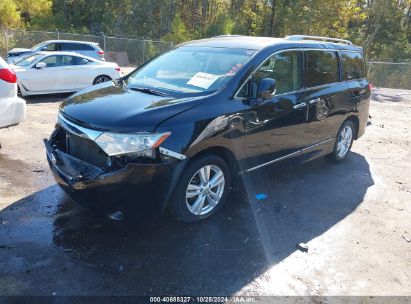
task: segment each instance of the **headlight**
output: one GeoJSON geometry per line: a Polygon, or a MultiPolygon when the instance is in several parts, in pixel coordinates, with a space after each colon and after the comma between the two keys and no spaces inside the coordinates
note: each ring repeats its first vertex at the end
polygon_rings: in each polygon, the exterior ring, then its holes
{"type": "Polygon", "coordinates": [[[110,156],[133,153],[142,156],[153,157],[153,149],[157,148],[167,137],[171,135],[171,132],[159,133],[142,133],[138,134],[120,133],[113,133],[105,132],[96,139],[95,141],[102,150],[110,156]]]}

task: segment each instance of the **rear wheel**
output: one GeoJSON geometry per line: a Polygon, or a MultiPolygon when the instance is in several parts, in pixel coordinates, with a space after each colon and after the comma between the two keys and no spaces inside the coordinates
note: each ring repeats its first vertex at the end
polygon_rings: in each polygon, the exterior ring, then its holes
{"type": "Polygon", "coordinates": [[[337,136],[334,148],[334,150],[331,155],[331,159],[337,162],[341,162],[346,158],[349,153],[351,149],[354,138],[355,131],[355,127],[352,121],[350,120],[346,120],[340,128],[338,133],[337,136]]]}
{"type": "Polygon", "coordinates": [[[178,219],[184,222],[194,222],[202,220],[209,217],[218,211],[226,200],[231,184],[231,179],[229,167],[225,161],[219,157],[214,155],[205,155],[191,162],[183,173],[175,189],[170,202],[169,208],[172,214],[178,219]]]}
{"type": "Polygon", "coordinates": [[[106,75],[101,75],[97,77],[96,78],[93,82],[93,85],[105,82],[112,80],[111,77],[110,77],[106,75]]]}

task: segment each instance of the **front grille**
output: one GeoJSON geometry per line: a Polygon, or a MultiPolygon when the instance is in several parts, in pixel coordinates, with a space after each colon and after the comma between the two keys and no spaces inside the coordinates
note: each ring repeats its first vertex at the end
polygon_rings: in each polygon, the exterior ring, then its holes
{"type": "Polygon", "coordinates": [[[101,168],[105,168],[106,166],[107,156],[103,150],[93,141],[68,132],[64,128],[59,127],[53,136],[53,145],[61,151],[70,155],[83,161],[101,168]]]}
{"type": "Polygon", "coordinates": [[[68,135],[67,139],[68,143],[68,154],[79,159],[83,161],[94,165],[102,168],[106,166],[107,156],[94,141],[69,133],[67,133],[68,135]]]}

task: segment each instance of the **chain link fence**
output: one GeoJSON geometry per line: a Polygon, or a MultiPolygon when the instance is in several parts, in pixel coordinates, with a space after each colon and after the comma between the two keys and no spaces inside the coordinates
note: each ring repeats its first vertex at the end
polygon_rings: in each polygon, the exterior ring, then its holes
{"type": "Polygon", "coordinates": [[[101,48],[105,51],[105,55],[106,61],[112,61],[117,63],[121,66],[138,66],[157,55],[167,50],[173,46],[173,43],[168,42],[145,39],[127,38],[123,38],[107,36],[103,33],[99,36],[93,35],[66,33],[62,33],[58,31],[32,31],[5,29],[0,30],[0,56],[4,57],[9,50],[13,48],[30,48],[39,43],[48,40],[65,40],[88,41],[98,43],[101,48]]]}
{"type": "Polygon", "coordinates": [[[368,76],[369,81],[376,87],[411,90],[411,61],[406,62],[382,61],[376,60],[367,62],[368,76]]]}
{"type": "MultiPolygon", "coordinates": [[[[135,67],[140,65],[148,60],[172,47],[173,43],[145,39],[127,38],[123,38],[107,36],[102,33],[100,36],[96,35],[77,34],[69,33],[61,33],[57,31],[31,31],[4,29],[0,31],[0,56],[4,57],[8,50],[16,47],[23,48],[29,48],[41,42],[48,40],[66,40],[89,41],[98,43],[105,52],[106,60],[115,62],[124,67],[135,67]]],[[[403,62],[399,62],[375,59],[367,62],[368,77],[371,83],[376,87],[380,87],[411,90],[411,61],[403,62]]]]}

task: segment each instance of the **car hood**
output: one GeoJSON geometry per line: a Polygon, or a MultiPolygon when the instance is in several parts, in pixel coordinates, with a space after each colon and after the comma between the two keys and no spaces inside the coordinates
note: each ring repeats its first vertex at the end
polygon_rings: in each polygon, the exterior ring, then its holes
{"type": "Polygon", "coordinates": [[[203,102],[203,98],[177,98],[153,95],[130,89],[123,85],[118,85],[113,81],[111,81],[85,89],[71,96],[64,101],[60,107],[60,110],[66,118],[78,124],[94,129],[115,132],[140,132],[144,131],[153,132],[160,123],[178,114],[194,107],[203,102]]]}
{"type": "Polygon", "coordinates": [[[19,53],[32,52],[32,49],[22,48],[15,48],[11,49],[8,53],[10,54],[11,53],[19,53]]]}

